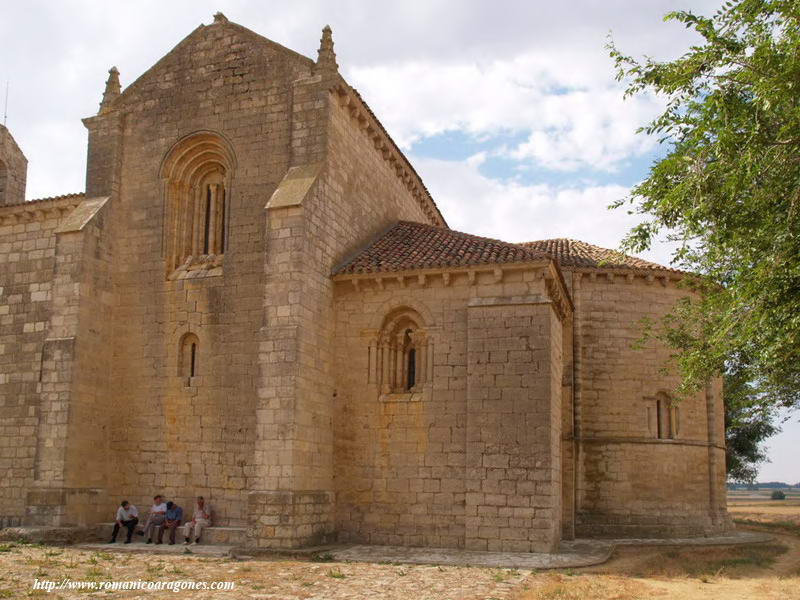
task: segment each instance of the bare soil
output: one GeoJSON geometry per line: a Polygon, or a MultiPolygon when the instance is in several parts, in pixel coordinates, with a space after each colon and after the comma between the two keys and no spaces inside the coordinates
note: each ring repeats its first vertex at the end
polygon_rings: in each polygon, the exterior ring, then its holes
{"type": "Polygon", "coordinates": [[[774,542],[744,546],[698,547],[620,547],[606,564],[580,569],[541,572],[463,567],[416,566],[388,564],[317,562],[290,558],[238,561],[233,559],[178,555],[122,554],[30,545],[0,544],[0,598],[44,598],[53,599],[100,598],[194,598],[304,600],[384,599],[393,600],[632,600],[659,598],[671,600],[785,599],[800,598],[800,533],[774,525],[779,523],[800,523],[800,501],[742,500],[729,505],[732,516],[749,520],[775,536],[774,542]],[[65,579],[88,581],[233,581],[237,587],[231,591],[100,591],[58,590],[51,593],[31,588],[36,579],[61,581],[65,579]]]}

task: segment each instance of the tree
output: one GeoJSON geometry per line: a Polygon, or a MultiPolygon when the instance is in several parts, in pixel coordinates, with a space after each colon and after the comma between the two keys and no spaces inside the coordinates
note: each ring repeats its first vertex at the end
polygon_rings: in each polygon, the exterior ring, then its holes
{"type": "Polygon", "coordinates": [[[659,62],[647,57],[640,62],[621,53],[612,42],[609,47],[617,67],[618,79],[628,82],[627,95],[653,93],[664,98],[667,109],[642,130],[661,139],[667,154],[655,163],[646,180],[634,187],[629,197],[614,204],[618,207],[629,203],[634,211],[647,217],[625,237],[621,250],[635,253],[647,249],[661,233],[681,243],[672,264],[698,275],[686,278],[686,285],[701,293],[679,302],[670,315],[649,331],[675,348],[674,359],[683,376],[681,396],[700,388],[708,379],[741,365],[757,384],[759,403],[797,407],[800,396],[800,4],[795,0],[731,0],[710,18],[687,12],[671,12],[664,20],[676,21],[696,31],[703,40],[675,61],[659,62]]]}
{"type": "Polygon", "coordinates": [[[758,388],[752,383],[752,377],[746,369],[741,368],[726,373],[724,377],[725,397],[726,463],[728,480],[746,484],[755,482],[759,465],[768,460],[767,456],[762,444],[764,440],[781,430],[774,424],[777,420],[774,406],[761,398],[758,388]]]}

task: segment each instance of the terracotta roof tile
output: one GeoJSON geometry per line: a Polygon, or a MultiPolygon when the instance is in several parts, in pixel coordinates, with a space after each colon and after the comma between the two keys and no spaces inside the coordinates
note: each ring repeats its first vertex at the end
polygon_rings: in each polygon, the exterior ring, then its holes
{"type": "Polygon", "coordinates": [[[558,238],[520,243],[519,245],[525,248],[546,253],[564,267],[605,268],[648,270],[658,270],[680,272],[678,270],[632,256],[622,255],[617,251],[596,246],[582,241],[565,238],[558,238]]]}
{"type": "Polygon", "coordinates": [[[25,206],[33,204],[47,202],[71,199],[80,199],[84,197],[85,193],[70,193],[56,196],[27,200],[23,202],[1,205],[0,208],[4,207],[19,206],[25,206]]]}
{"type": "Polygon", "coordinates": [[[454,231],[443,227],[405,221],[400,221],[391,227],[355,256],[334,269],[334,274],[347,274],[393,272],[419,269],[452,267],[550,260],[548,255],[535,249],[514,244],[454,231]]]}

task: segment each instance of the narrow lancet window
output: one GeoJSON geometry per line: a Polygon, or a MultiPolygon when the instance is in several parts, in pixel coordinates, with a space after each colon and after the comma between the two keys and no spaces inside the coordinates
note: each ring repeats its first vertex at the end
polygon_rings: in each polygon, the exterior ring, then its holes
{"type": "Polygon", "coordinates": [[[180,340],[178,351],[178,376],[184,379],[184,385],[189,386],[193,384],[193,378],[197,377],[199,373],[198,368],[198,359],[199,341],[197,337],[194,333],[186,333],[180,340]]]}
{"type": "Polygon", "coordinates": [[[411,390],[415,387],[416,383],[416,349],[412,348],[407,352],[407,359],[408,363],[407,368],[407,384],[406,389],[411,390]]]}

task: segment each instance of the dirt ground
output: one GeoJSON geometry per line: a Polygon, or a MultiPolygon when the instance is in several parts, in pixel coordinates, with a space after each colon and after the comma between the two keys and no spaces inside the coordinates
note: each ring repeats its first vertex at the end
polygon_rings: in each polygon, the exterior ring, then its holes
{"type": "Polygon", "coordinates": [[[606,564],[590,568],[541,572],[463,567],[412,566],[393,564],[342,563],[286,559],[240,561],[226,558],[203,558],[189,554],[173,556],[141,554],[128,555],[21,544],[0,544],[0,598],[44,597],[54,599],[95,598],[196,598],[302,600],[398,599],[425,600],[641,600],[653,598],[675,599],[800,599],[800,532],[790,525],[800,523],[800,502],[752,501],[732,502],[730,509],[732,516],[756,523],[776,537],[772,543],[747,546],[717,547],[621,547],[606,564]],[[35,579],[60,582],[66,578],[75,581],[167,581],[235,582],[234,591],[116,591],[58,590],[51,592],[31,588],[35,579]]]}

